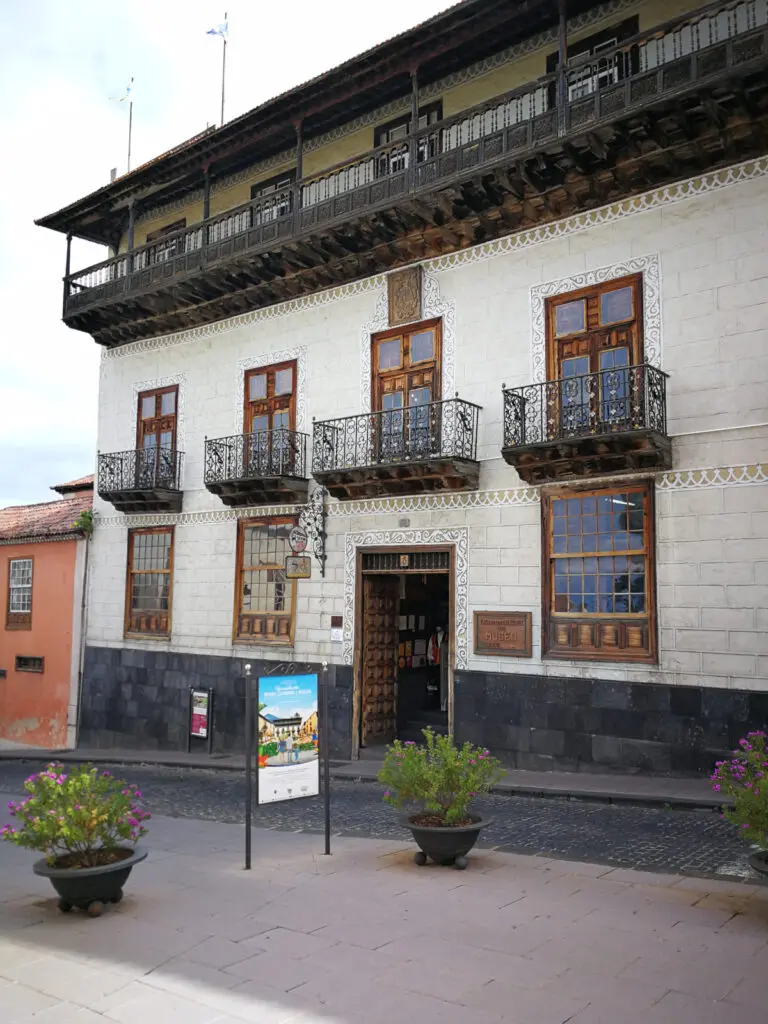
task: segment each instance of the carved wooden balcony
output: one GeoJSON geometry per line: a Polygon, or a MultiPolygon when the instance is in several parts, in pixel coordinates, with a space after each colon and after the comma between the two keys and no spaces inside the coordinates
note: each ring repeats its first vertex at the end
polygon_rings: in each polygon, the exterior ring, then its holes
{"type": "Polygon", "coordinates": [[[638,470],[671,468],[671,443],[667,434],[666,415],[666,374],[650,365],[637,365],[555,380],[504,391],[504,432],[503,457],[528,484],[638,470]]]}
{"type": "Polygon", "coordinates": [[[318,422],[314,423],[312,469],[315,480],[324,485],[332,496],[342,500],[437,491],[475,489],[479,480],[479,465],[477,457],[478,406],[457,398],[423,405],[318,422]]]}
{"type": "Polygon", "coordinates": [[[268,431],[209,440],[205,443],[205,486],[210,492],[219,496],[224,504],[230,506],[243,506],[307,502],[308,486],[306,461],[307,435],[289,429],[279,428],[268,431]]]}
{"type": "Polygon", "coordinates": [[[168,333],[333,286],[415,260],[438,255],[600,205],[721,165],[765,153],[768,142],[768,31],[760,7],[744,2],[713,5],[684,15],[593,56],[572,58],[563,69],[422,129],[404,141],[372,149],[364,155],[302,179],[280,192],[250,202],[66,277],[63,319],[72,327],[90,332],[99,343],[111,346],[136,338],[168,333]]]}
{"type": "Polygon", "coordinates": [[[180,512],[182,505],[181,474],[183,461],[183,453],[171,448],[156,447],[150,448],[98,455],[97,494],[120,511],[127,513],[160,512],[180,512]]]}

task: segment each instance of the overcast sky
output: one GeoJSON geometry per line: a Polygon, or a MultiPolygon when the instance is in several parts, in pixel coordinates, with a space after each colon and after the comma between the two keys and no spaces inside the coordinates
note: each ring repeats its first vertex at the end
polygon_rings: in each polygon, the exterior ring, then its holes
{"type": "MultiPolygon", "coordinates": [[[[133,0],[125,4],[91,0],[0,0],[0,135],[3,158],[0,164],[0,299],[3,319],[0,331],[0,507],[54,499],[48,487],[94,471],[99,348],[88,335],[70,330],[60,323],[65,237],[34,226],[33,221],[106,184],[111,167],[126,171],[127,105],[110,101],[134,78],[133,167],[218,121],[220,100],[221,40],[205,33],[224,19],[225,8],[206,0],[133,0]]],[[[248,0],[228,0],[229,42],[227,50],[227,120],[452,5],[449,0],[389,0],[380,6],[345,0],[295,0],[290,4],[263,4],[248,0]]],[[[77,270],[103,258],[102,249],[74,241],[72,269],[77,270]]]]}

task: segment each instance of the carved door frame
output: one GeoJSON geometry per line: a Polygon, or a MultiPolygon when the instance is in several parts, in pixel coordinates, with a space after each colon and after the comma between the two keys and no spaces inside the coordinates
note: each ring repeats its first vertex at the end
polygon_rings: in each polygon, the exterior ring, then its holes
{"type": "Polygon", "coordinates": [[[456,544],[386,546],[376,545],[355,548],[355,609],[353,667],[352,736],[352,760],[358,759],[360,754],[360,725],[362,709],[362,661],[364,620],[363,597],[363,575],[425,575],[424,569],[399,568],[396,572],[377,571],[363,572],[362,563],[364,554],[380,552],[390,554],[394,552],[405,554],[427,551],[447,551],[450,555],[449,569],[433,570],[425,574],[440,574],[448,577],[448,596],[449,612],[448,635],[449,648],[448,655],[448,729],[452,736],[454,731],[454,669],[456,645],[455,641],[456,569],[456,544]]]}

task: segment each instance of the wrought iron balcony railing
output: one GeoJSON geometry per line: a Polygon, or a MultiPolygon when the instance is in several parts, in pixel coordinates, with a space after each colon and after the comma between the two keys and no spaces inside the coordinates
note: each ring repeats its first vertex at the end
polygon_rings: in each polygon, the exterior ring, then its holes
{"type": "Polygon", "coordinates": [[[205,486],[230,482],[269,478],[290,477],[304,479],[307,475],[306,456],[308,435],[284,428],[216,439],[205,440],[205,486]]]}
{"type": "Polygon", "coordinates": [[[399,142],[379,147],[313,175],[308,175],[288,187],[67,276],[65,283],[65,312],[74,313],[90,304],[144,289],[155,280],[162,282],[240,253],[267,250],[277,244],[346,222],[350,217],[384,208],[406,193],[443,187],[482,168],[491,168],[573,133],[583,133],[665,99],[673,99],[695,89],[707,89],[730,76],[762,68],[768,55],[768,7],[765,0],[735,0],[713,4],[687,13],[594,55],[570,58],[561,73],[549,74],[420,130],[399,142]]]}
{"type": "Polygon", "coordinates": [[[508,449],[550,444],[567,440],[646,431],[666,437],[666,374],[652,366],[645,364],[612,369],[504,390],[504,448],[508,449]]]}
{"type": "Polygon", "coordinates": [[[108,500],[116,494],[134,492],[181,491],[181,474],[183,459],[183,453],[172,448],[162,447],[150,448],[98,455],[98,483],[97,490],[100,496],[108,500]]]}
{"type": "Polygon", "coordinates": [[[476,461],[479,406],[454,397],[454,399],[318,422],[314,423],[312,458],[313,474],[443,460],[476,461]]]}

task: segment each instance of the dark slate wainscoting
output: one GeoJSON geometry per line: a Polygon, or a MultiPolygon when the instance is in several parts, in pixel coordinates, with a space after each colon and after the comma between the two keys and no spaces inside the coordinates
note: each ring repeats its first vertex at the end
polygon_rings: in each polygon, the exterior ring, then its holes
{"type": "Polygon", "coordinates": [[[751,729],[764,728],[768,722],[768,694],[711,688],[475,672],[457,672],[455,678],[456,739],[485,745],[509,767],[532,770],[638,771],[706,774],[751,729]]]}
{"type": "MultiPolygon", "coordinates": [[[[224,753],[242,752],[245,745],[244,712],[244,665],[250,661],[253,677],[273,673],[277,662],[256,659],[182,654],[141,649],[86,646],[84,662],[79,746],[84,748],[186,751],[190,687],[214,690],[213,727],[213,750],[224,753]]],[[[335,666],[335,685],[329,689],[329,707],[331,723],[331,757],[349,759],[351,751],[352,668],[347,666],[335,666]]],[[[296,663],[291,673],[321,673],[320,663],[296,663]]],[[[205,750],[205,741],[195,740],[193,749],[205,750]]]]}

